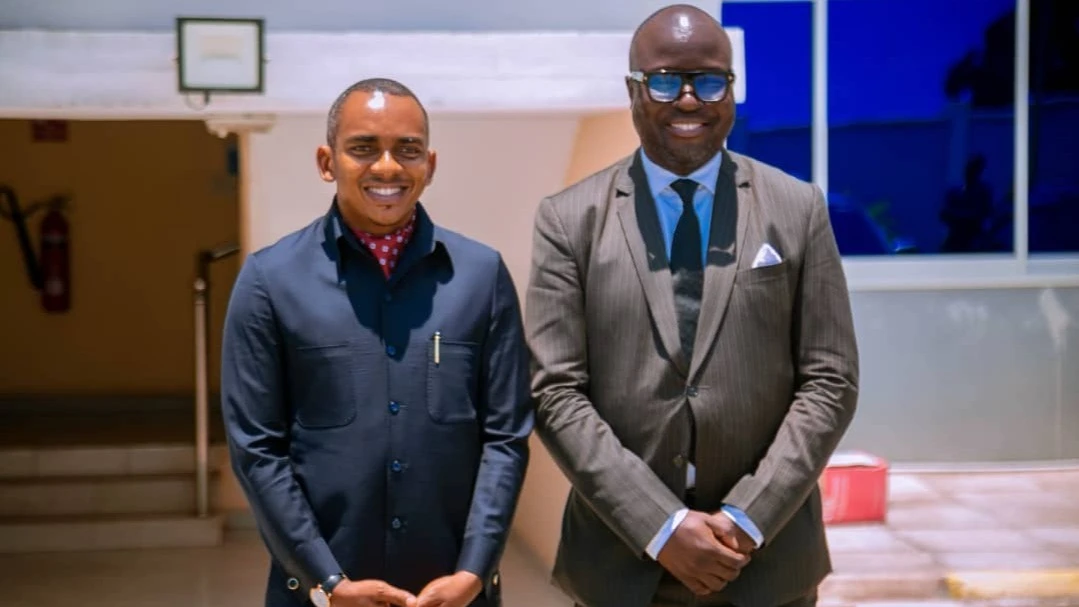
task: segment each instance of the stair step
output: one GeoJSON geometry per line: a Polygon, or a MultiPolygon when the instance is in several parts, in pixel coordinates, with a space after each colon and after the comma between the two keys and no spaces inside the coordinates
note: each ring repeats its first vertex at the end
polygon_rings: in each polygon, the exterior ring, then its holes
{"type": "Polygon", "coordinates": [[[188,516],[98,516],[60,517],[45,519],[34,517],[0,517],[0,553],[17,554],[40,552],[62,552],[162,548],[209,547],[221,545],[223,537],[223,517],[218,514],[203,518],[188,516]]]}
{"type": "MultiPolygon", "coordinates": [[[[25,478],[55,476],[67,477],[78,476],[148,475],[161,474],[195,473],[194,449],[193,445],[141,444],[118,444],[111,445],[68,447],[10,448],[0,450],[0,479],[25,478]]],[[[209,454],[209,466],[211,470],[218,470],[227,465],[228,456],[224,445],[212,445],[209,454]]]]}
{"type": "MultiPolygon", "coordinates": [[[[195,510],[195,478],[193,474],[168,474],[162,475],[39,477],[0,479],[0,517],[19,516],[51,517],[74,515],[144,514],[193,514],[195,510]]],[[[211,504],[215,498],[217,483],[210,482],[211,504]]]]}
{"type": "MultiPolygon", "coordinates": [[[[71,445],[90,446],[130,443],[190,444],[195,438],[195,414],[193,394],[180,395],[44,395],[0,396],[0,415],[6,422],[0,426],[0,445],[26,447],[67,446],[71,445]]],[[[211,442],[224,442],[224,426],[218,398],[211,395],[208,414],[208,429],[211,442]]]]}

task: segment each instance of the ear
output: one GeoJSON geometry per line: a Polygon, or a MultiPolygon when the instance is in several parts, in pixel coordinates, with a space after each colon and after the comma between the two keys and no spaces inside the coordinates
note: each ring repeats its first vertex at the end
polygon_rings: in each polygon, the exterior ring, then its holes
{"type": "Polygon", "coordinates": [[[437,164],[437,155],[435,150],[431,149],[428,152],[428,171],[426,179],[426,185],[430,185],[433,179],[436,170],[437,164]]]}
{"type": "Polygon", "coordinates": [[[327,145],[321,145],[316,152],[316,161],[319,173],[322,180],[328,183],[334,182],[335,180],[333,157],[333,150],[327,145]]]}

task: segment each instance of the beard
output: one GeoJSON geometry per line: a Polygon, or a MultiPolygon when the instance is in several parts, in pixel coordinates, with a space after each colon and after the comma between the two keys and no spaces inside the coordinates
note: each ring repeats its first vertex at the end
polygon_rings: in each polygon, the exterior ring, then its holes
{"type": "Polygon", "coordinates": [[[722,140],[714,142],[703,142],[699,144],[689,145],[683,144],[678,146],[678,142],[671,142],[663,147],[663,153],[668,157],[668,161],[681,168],[684,173],[688,174],[704,165],[718,153],[722,146],[722,140]]]}
{"type": "Polygon", "coordinates": [[[715,156],[722,148],[723,141],[719,138],[692,143],[681,140],[674,136],[664,133],[653,133],[653,137],[642,137],[642,145],[650,158],[657,164],[677,174],[684,176],[691,173],[705,164],[715,156]]]}
{"type": "Polygon", "coordinates": [[[647,117],[641,108],[635,108],[633,112],[633,122],[641,142],[642,147],[652,161],[666,169],[681,175],[687,175],[711,160],[723,147],[726,129],[696,141],[692,141],[677,137],[647,117]]]}

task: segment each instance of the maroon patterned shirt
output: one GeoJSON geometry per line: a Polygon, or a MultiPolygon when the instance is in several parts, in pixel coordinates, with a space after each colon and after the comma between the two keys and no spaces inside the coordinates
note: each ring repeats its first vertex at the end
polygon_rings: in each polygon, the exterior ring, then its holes
{"type": "Polygon", "coordinates": [[[416,219],[416,214],[414,210],[408,222],[401,228],[387,235],[378,236],[358,230],[354,230],[355,235],[360,241],[375,257],[379,262],[385,277],[389,278],[396,266],[401,254],[404,250],[414,232],[416,219]]]}

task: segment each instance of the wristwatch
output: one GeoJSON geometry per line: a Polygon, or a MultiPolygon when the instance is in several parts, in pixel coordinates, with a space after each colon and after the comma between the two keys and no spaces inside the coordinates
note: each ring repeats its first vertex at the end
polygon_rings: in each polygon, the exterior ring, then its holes
{"type": "Polygon", "coordinates": [[[333,591],[340,582],[349,579],[342,573],[329,576],[326,580],[311,589],[309,593],[309,597],[312,603],[317,607],[330,607],[330,601],[333,591]]]}

